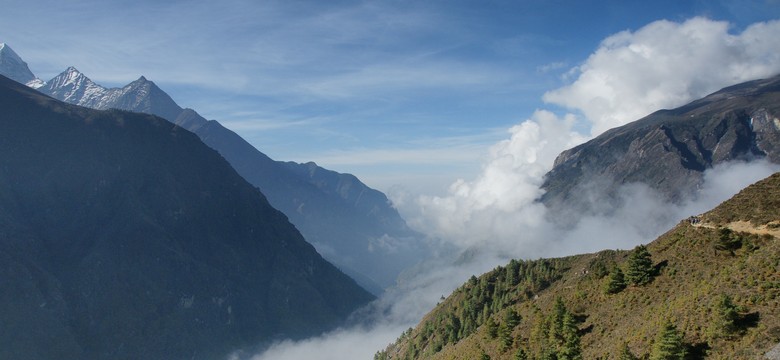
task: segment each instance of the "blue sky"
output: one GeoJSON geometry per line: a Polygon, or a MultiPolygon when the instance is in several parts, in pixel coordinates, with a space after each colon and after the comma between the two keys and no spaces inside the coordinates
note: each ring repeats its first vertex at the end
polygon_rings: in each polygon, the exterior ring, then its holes
{"type": "MultiPolygon", "coordinates": [[[[41,79],[47,80],[72,65],[103,86],[121,86],[144,75],[165,90],[183,107],[189,107],[237,132],[263,152],[278,160],[311,161],[338,171],[352,173],[381,190],[403,189],[430,194],[443,193],[455,179],[478,177],[494,145],[512,136],[507,130],[531,117],[539,109],[583,115],[588,108],[544,94],[569,86],[581,78],[581,66],[597,52],[606,38],[623,31],[635,32],[660,19],[680,24],[696,16],[728,23],[728,33],[737,34],[756,22],[780,19],[780,0],[734,1],[241,1],[0,1],[0,41],[9,44],[41,79]]],[[[584,133],[591,125],[576,119],[584,133]]]]}
{"type": "Polygon", "coordinates": [[[399,335],[440,299],[468,277],[506,263],[506,257],[533,258],[629,247],[652,240],[655,231],[664,231],[681,217],[702,212],[751,182],[777,170],[777,166],[731,165],[705,173],[708,205],[675,210],[650,191],[629,192],[636,199],[610,219],[588,218],[570,232],[557,230],[545,221],[546,209],[537,202],[543,177],[561,151],[660,108],[677,107],[730,84],[780,73],[780,0],[532,1],[465,0],[311,1],[208,0],[188,1],[82,1],[0,0],[0,41],[9,44],[41,79],[48,80],[72,65],[103,86],[121,86],[144,75],[170,94],[177,102],[229,127],[277,160],[314,161],[327,168],[355,174],[371,186],[387,192],[411,226],[441,242],[461,250],[483,249],[482,259],[442,268],[407,279],[398,299],[384,299],[398,305],[383,314],[387,323],[372,329],[357,328],[298,343],[282,342],[255,359],[366,359],[399,335]]]}

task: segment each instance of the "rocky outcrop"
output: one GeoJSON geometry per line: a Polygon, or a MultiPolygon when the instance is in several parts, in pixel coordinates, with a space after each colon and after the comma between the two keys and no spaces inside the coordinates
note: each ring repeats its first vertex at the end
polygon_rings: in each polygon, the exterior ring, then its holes
{"type": "Polygon", "coordinates": [[[753,81],[730,87],[676,109],[658,111],[640,120],[608,131],[588,142],[561,153],[556,160],[553,169],[547,174],[543,188],[547,191],[541,200],[552,208],[566,207],[584,209],[593,197],[609,199],[619,185],[629,183],[644,183],[663,194],[667,200],[676,201],[695,195],[702,180],[704,171],[718,164],[736,160],[766,159],[780,164],[780,76],[769,79],[753,81]]]}

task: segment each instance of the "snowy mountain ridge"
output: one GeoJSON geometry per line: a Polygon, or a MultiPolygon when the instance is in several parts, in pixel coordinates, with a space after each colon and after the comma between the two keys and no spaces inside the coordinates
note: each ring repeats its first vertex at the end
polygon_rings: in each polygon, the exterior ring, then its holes
{"type": "MultiPolygon", "coordinates": [[[[204,143],[216,150],[247,180],[262,191],[272,206],[282,211],[304,236],[327,259],[358,281],[361,286],[378,295],[385,289],[394,285],[400,273],[424,258],[430,251],[422,235],[411,229],[383,193],[369,187],[352,175],[339,173],[320,167],[313,163],[302,164],[273,160],[235,133],[214,120],[207,120],[192,109],[184,109],[153,82],[142,76],[121,88],[107,88],[97,84],[73,67],[69,67],[37,91],[69,103],[100,110],[117,109],[157,115],[198,135],[204,143]],[[394,243],[392,248],[377,248],[375,243],[394,243]]],[[[8,69],[0,68],[0,74],[6,75],[8,69]]]]}
{"type": "MultiPolygon", "coordinates": [[[[40,89],[41,91],[55,95],[67,102],[81,106],[90,107],[100,109],[106,109],[105,104],[109,94],[117,92],[112,91],[97,84],[77,70],[76,68],[71,66],[63,72],[49,81],[45,86],[40,89]]],[[[121,89],[112,89],[116,91],[121,89]]]]}
{"type": "Polygon", "coordinates": [[[175,120],[183,110],[168,96],[153,83],[142,76],[138,79],[120,88],[106,88],[94,82],[75,68],[71,66],[40,88],[39,91],[69,103],[100,110],[104,110],[112,108],[129,109],[141,112],[154,113],[170,120],[175,120]]]}
{"type": "Polygon", "coordinates": [[[6,43],[0,43],[0,73],[4,74],[8,77],[18,82],[26,85],[35,89],[39,88],[45,84],[42,80],[38,79],[30,70],[26,62],[23,61],[20,56],[13,51],[6,43]]]}

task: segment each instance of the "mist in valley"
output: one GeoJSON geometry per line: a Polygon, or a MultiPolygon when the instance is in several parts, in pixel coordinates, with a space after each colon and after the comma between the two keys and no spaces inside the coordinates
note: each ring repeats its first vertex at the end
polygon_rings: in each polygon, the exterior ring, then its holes
{"type": "Polygon", "coordinates": [[[353,315],[352,325],[303,341],[280,341],[258,355],[232,354],[232,359],[369,359],[408,328],[414,326],[440,301],[473,275],[479,275],[513,259],[533,259],[541,257],[557,257],[606,249],[630,249],[639,244],[648,243],[683,219],[707,211],[748,185],[780,170],[779,166],[765,161],[732,162],[707,170],[699,192],[676,203],[666,203],[663,196],[641,183],[622,185],[613,201],[604,201],[602,184],[596,181],[581,187],[580,196],[589,200],[589,211],[552,212],[537,200],[544,192],[541,186],[556,157],[560,152],[593,138],[608,129],[628,123],[659,109],[677,107],[729,85],[780,73],[780,57],[772,50],[780,48],[780,22],[757,23],[737,33],[730,32],[729,23],[694,17],[683,22],[657,21],[633,32],[625,31],[606,38],[589,58],[563,75],[566,85],[548,92],[543,99],[548,105],[508,130],[506,139],[491,146],[479,177],[454,181],[444,196],[412,195],[403,192],[388,194],[411,226],[427,236],[436,256],[408,270],[399,278],[397,286],[388,290],[370,306],[353,315]]]}

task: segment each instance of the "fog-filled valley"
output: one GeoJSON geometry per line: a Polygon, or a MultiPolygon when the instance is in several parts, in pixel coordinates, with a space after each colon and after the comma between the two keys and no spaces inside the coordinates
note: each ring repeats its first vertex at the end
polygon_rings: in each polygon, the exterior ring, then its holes
{"type": "MultiPolygon", "coordinates": [[[[340,173],[313,158],[290,161],[267,156],[259,135],[244,130],[252,126],[229,118],[210,121],[198,113],[201,105],[213,115],[215,106],[202,98],[191,109],[177,104],[181,83],[169,94],[150,77],[135,73],[127,86],[119,79],[100,86],[78,70],[82,64],[55,64],[66,69],[49,80],[39,79],[28,66],[26,55],[0,43],[0,74],[27,86],[23,91],[4,83],[4,125],[41,146],[39,152],[62,163],[36,163],[36,150],[6,138],[0,198],[2,263],[25,299],[7,296],[4,303],[36,315],[20,334],[45,339],[19,343],[7,333],[0,341],[11,349],[4,354],[16,359],[25,347],[52,347],[30,356],[43,359],[63,347],[63,358],[166,358],[166,344],[174,344],[171,357],[243,360],[300,359],[369,359],[419,323],[455,290],[471,279],[517,259],[557,258],[612,249],[628,250],[656,239],[682,221],[709,211],[746,187],[780,170],[780,19],[735,24],[695,14],[643,22],[629,30],[611,29],[573,59],[537,68],[536,73],[558,72],[557,80],[538,85],[532,108],[490,128],[479,144],[453,145],[452,155],[432,156],[443,149],[418,148],[413,152],[399,151],[386,169],[406,160],[417,165],[464,158],[477,159],[477,172],[447,175],[449,187],[426,193],[414,184],[372,182],[343,164],[362,164],[362,160],[335,161],[340,173]],[[79,165],[77,177],[65,166],[74,153],[93,166],[79,165]],[[119,326],[116,337],[108,331],[115,320],[132,319],[136,311],[144,319],[119,326]],[[39,130],[64,119],[71,127],[60,132],[39,130]],[[56,233],[66,217],[75,223],[61,239],[56,233]],[[76,245],[62,256],[56,249],[69,241],[76,245]],[[131,295],[128,300],[109,292],[118,289],[131,295]],[[137,123],[144,131],[123,133],[137,123]],[[147,169],[126,175],[120,169],[147,169]]],[[[313,98],[359,100],[367,79],[319,79],[320,83],[305,85],[305,101],[280,107],[331,110],[313,98]],[[355,86],[355,94],[319,93],[325,85],[355,86]]],[[[436,73],[437,86],[487,87],[498,79],[444,79],[436,73]]],[[[382,5],[365,5],[329,14],[333,19],[387,9],[382,5]]],[[[387,16],[412,28],[426,28],[417,18],[392,13],[387,16]]],[[[476,135],[462,125],[442,142],[476,135]]],[[[388,72],[399,79],[380,81],[380,86],[393,87],[410,75],[388,72]]],[[[471,104],[460,95],[453,95],[451,108],[471,104]]],[[[477,108],[500,107],[506,98],[481,103],[477,108]]],[[[468,123],[480,123],[479,112],[469,111],[468,123]]],[[[376,154],[362,144],[350,151],[376,154]]],[[[382,93],[376,96],[389,103],[395,97],[382,93]]],[[[366,175],[370,180],[385,177],[382,172],[366,175]]],[[[358,109],[357,115],[371,117],[372,111],[358,109]]],[[[263,104],[277,96],[263,93],[263,104]]],[[[328,21],[326,29],[346,25],[328,21]]],[[[304,90],[279,87],[281,93],[304,90]]],[[[289,147],[304,147],[286,138],[289,147]]]]}
{"type": "MultiPolygon", "coordinates": [[[[369,325],[363,324],[299,343],[281,342],[257,359],[341,358],[346,347],[358,358],[368,358],[387,337],[414,325],[445,296],[472,276],[484,273],[515,258],[526,259],[563,256],[609,249],[628,249],[653,240],[681,220],[707,211],[745,187],[780,170],[780,166],[764,160],[726,162],[705,171],[698,191],[674,202],[642,182],[619,185],[594,178],[590,183],[581,184],[578,195],[589,200],[587,209],[557,209],[553,213],[539,200],[545,191],[542,187],[545,176],[560,153],[600,134],[607,129],[627,123],[656,110],[680,106],[731,84],[725,79],[740,75],[729,74],[717,85],[704,85],[714,79],[711,72],[691,59],[699,54],[712,54],[729,48],[732,38],[723,32],[704,49],[693,48],[683,35],[714,25],[703,19],[694,19],[682,24],[656,22],[634,33],[621,33],[607,39],[581,67],[579,77],[569,86],[548,92],[544,97],[581,110],[587,117],[578,117],[572,113],[559,116],[546,109],[538,109],[531,118],[509,129],[510,137],[492,146],[479,176],[471,180],[459,180],[451,185],[447,195],[411,197],[401,193],[394,201],[412,226],[430,237],[439,250],[435,259],[429,259],[402,276],[397,287],[384,294],[369,312],[369,325]],[[638,47],[660,55],[650,58],[624,56],[638,47]],[[614,105],[597,109],[586,108],[597,99],[614,105]],[[591,132],[584,134],[575,129],[583,127],[582,121],[591,132]],[[684,94],[672,92],[670,88],[688,89],[684,94]],[[357,344],[367,344],[363,353],[356,349],[357,344]],[[667,78],[662,77],[672,68],[678,70],[667,78]],[[606,193],[617,193],[617,199],[608,199],[606,193]],[[598,83],[596,79],[612,79],[610,83],[598,83]],[[667,35],[680,41],[665,42],[667,35]],[[659,94],[655,98],[637,94],[659,94]]],[[[715,57],[726,62],[741,63],[749,59],[728,58],[727,51],[715,57]]],[[[756,63],[758,69],[765,69],[765,57],[756,63]]],[[[778,71],[767,69],[766,77],[778,71]]],[[[735,68],[723,63],[721,68],[735,68]]],[[[645,166],[653,166],[651,158],[645,166]]]]}

